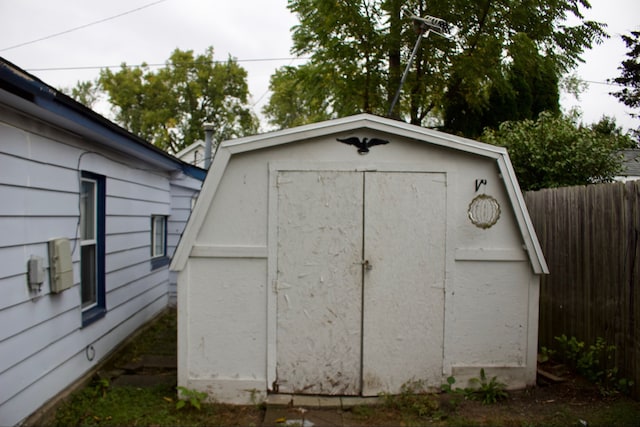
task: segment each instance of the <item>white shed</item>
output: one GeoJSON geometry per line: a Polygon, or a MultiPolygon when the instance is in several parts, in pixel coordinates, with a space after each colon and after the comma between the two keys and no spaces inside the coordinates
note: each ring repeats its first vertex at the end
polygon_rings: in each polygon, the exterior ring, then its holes
{"type": "Polygon", "coordinates": [[[488,376],[496,375],[512,389],[536,383],[539,277],[548,270],[507,153],[505,149],[384,118],[364,114],[221,143],[170,267],[178,273],[178,382],[181,386],[204,391],[221,402],[242,403],[272,393],[367,396],[399,392],[403,384],[416,380],[437,388],[452,374],[460,385],[484,368],[488,376]]]}

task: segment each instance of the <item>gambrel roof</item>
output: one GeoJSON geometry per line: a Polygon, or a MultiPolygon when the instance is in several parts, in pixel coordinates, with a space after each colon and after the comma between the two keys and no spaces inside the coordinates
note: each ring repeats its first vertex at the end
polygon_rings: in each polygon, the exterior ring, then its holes
{"type": "Polygon", "coordinates": [[[226,141],[220,144],[216,152],[207,177],[193,212],[174,256],[171,268],[177,271],[183,270],[195,242],[196,236],[204,221],[209,207],[232,156],[256,150],[306,141],[310,139],[335,135],[339,136],[356,131],[368,130],[381,132],[406,138],[422,144],[438,146],[495,160],[502,178],[518,224],[519,230],[533,270],[537,274],[548,273],[548,268],[530,218],[511,163],[506,148],[499,147],[397,121],[368,114],[362,114],[249,137],[226,141]]]}

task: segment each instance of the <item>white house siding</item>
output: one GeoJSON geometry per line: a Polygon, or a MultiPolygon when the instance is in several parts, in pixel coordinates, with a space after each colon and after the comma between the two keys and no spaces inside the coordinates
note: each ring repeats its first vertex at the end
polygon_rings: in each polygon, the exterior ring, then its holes
{"type": "Polygon", "coordinates": [[[150,260],[151,214],[170,215],[170,251],[175,247],[175,236],[186,219],[183,208],[171,209],[172,201],[193,190],[193,186],[170,186],[169,175],[139,160],[105,150],[100,146],[0,106],[0,270],[0,425],[13,425],[18,423],[105,358],[121,341],[167,306],[169,282],[168,265],[152,270],[150,260]],[[106,176],[106,316],[83,328],[80,304],[80,274],[78,236],[80,171],[87,171],[106,176]],[[60,294],[50,293],[47,242],[56,237],[67,237],[71,240],[74,285],[60,294]],[[42,257],[46,268],[44,283],[40,292],[30,292],[27,283],[27,262],[31,254],[42,257]]]}
{"type": "MultiPolygon", "coordinates": [[[[198,195],[202,182],[184,175],[172,181],[170,185],[171,197],[171,212],[167,222],[167,255],[171,257],[174,253],[191,212],[191,209],[198,195]]],[[[169,301],[169,305],[175,306],[177,301],[177,272],[170,272],[169,301]]]]}

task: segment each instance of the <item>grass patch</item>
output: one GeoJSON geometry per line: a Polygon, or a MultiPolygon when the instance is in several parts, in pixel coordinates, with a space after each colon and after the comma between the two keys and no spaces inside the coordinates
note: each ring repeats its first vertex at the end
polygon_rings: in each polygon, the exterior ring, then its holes
{"type": "Polygon", "coordinates": [[[54,419],[49,425],[50,427],[75,426],[219,426],[259,426],[263,418],[263,409],[257,406],[236,406],[211,403],[203,403],[199,409],[189,406],[180,409],[176,409],[177,395],[175,389],[166,385],[148,388],[122,387],[111,388],[105,392],[103,387],[93,385],[74,394],[58,408],[54,419]]]}
{"type": "MultiPolygon", "coordinates": [[[[433,394],[420,382],[407,383],[398,395],[384,395],[380,406],[357,406],[342,412],[344,425],[355,426],[484,426],[488,425],[513,426],[587,426],[637,426],[640,419],[640,403],[619,394],[615,396],[603,396],[596,387],[571,376],[565,382],[503,394],[503,386],[493,378],[488,378],[481,372],[472,396],[467,389],[454,390],[455,380],[451,377],[442,388],[443,393],[433,394]]],[[[107,378],[98,377],[93,383],[73,394],[56,408],[55,416],[45,426],[262,426],[266,407],[260,404],[240,406],[206,403],[195,390],[182,389],[183,396],[189,400],[179,404],[176,388],[172,384],[146,388],[130,387],[114,387],[107,378]]],[[[115,366],[147,354],[162,355],[174,355],[176,351],[176,311],[169,310],[127,345],[106,365],[115,366]]]]}

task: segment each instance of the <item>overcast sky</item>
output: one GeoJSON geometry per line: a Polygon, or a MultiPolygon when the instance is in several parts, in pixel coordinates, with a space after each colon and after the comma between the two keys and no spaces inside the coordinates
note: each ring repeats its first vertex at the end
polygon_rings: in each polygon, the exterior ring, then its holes
{"type": "MultiPolygon", "coordinates": [[[[55,87],[72,87],[80,80],[93,80],[98,76],[100,68],[119,65],[125,61],[128,65],[151,64],[164,64],[174,49],[193,50],[195,54],[202,54],[209,45],[214,47],[215,59],[224,60],[231,54],[246,69],[255,112],[259,112],[269,97],[268,89],[269,77],[278,66],[301,64],[301,60],[293,58],[290,52],[291,42],[290,28],[298,22],[286,8],[287,0],[119,0],[101,1],[79,0],[0,0],[0,55],[55,87]]],[[[606,23],[611,38],[584,55],[585,63],[577,69],[577,75],[591,84],[578,102],[570,96],[563,96],[561,100],[564,109],[577,105],[583,110],[583,120],[587,123],[595,122],[605,114],[616,118],[617,123],[626,128],[640,126],[640,120],[631,120],[624,105],[608,94],[616,88],[603,83],[620,75],[618,68],[627,50],[619,35],[640,29],[640,0],[591,0],[592,9],[586,12],[587,18],[606,23]]]]}

